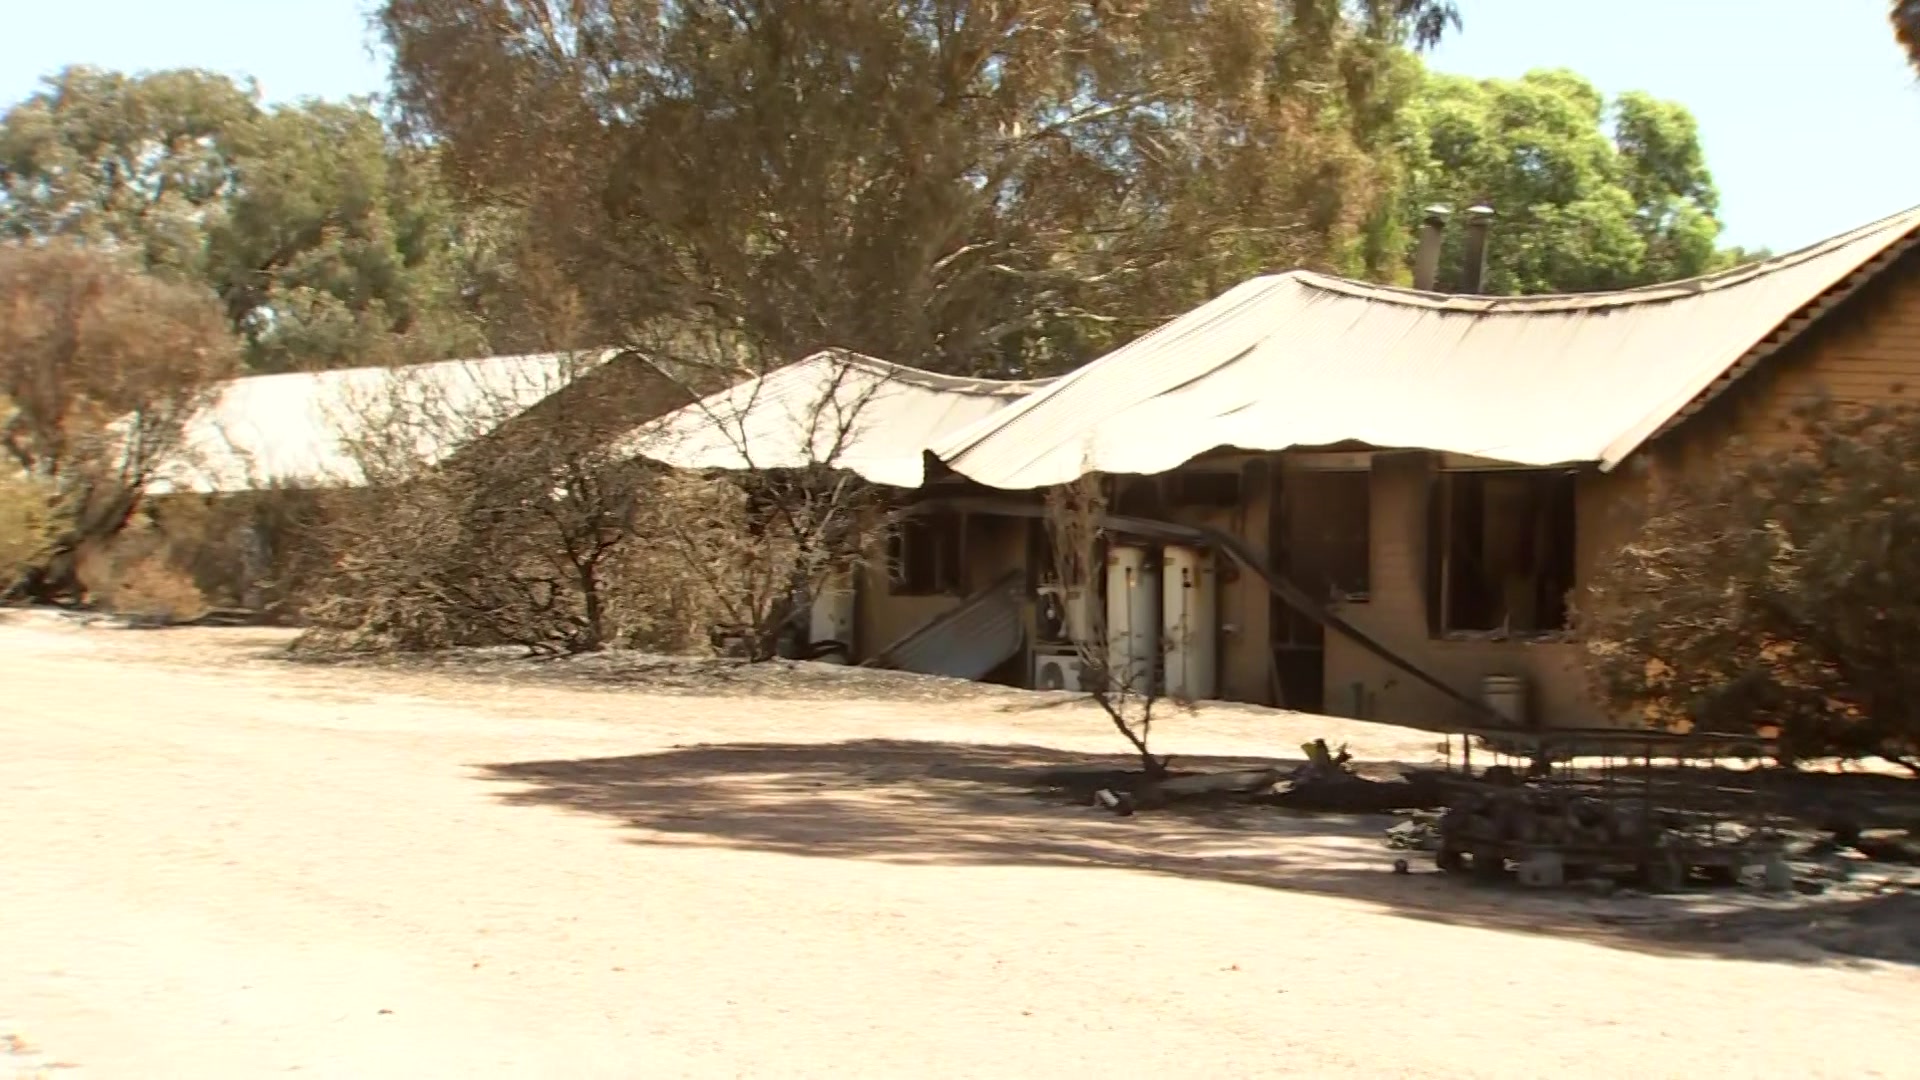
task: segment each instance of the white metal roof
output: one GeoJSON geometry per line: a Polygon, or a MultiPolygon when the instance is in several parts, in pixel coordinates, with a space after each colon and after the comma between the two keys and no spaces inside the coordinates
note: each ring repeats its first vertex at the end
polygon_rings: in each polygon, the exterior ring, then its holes
{"type": "Polygon", "coordinates": [[[1375,286],[1303,271],[1253,279],[976,424],[934,443],[931,450],[957,472],[992,487],[1026,489],[1066,482],[1086,472],[1149,474],[1165,471],[1213,448],[1260,451],[1355,442],[1382,448],[1420,448],[1528,465],[1594,462],[1610,468],[1750,359],[1780,343],[1774,333],[1803,309],[1853,286],[1915,243],[1919,207],[1789,255],[1704,278],[1612,293],[1504,298],[1453,296],[1375,286]]]}
{"type": "Polygon", "coordinates": [[[242,377],[220,385],[184,430],[181,451],[159,469],[149,491],[239,492],[281,485],[352,487],[366,483],[356,450],[379,438],[391,440],[390,449],[423,465],[438,462],[467,441],[487,433],[561,389],[576,376],[616,355],[611,349],[583,353],[559,353],[449,361],[396,368],[361,368],[242,377]]]}
{"type": "Polygon", "coordinates": [[[830,465],[852,471],[870,480],[901,487],[918,487],[924,480],[924,453],[935,440],[982,420],[1045,385],[1046,381],[1016,382],[941,375],[840,350],[826,350],[702,399],[642,427],[618,448],[626,454],[642,456],[680,468],[744,470],[830,465]]]}

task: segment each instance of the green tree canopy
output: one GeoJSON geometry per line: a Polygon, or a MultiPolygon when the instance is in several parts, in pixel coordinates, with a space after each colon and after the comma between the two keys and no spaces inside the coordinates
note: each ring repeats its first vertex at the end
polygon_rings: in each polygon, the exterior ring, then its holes
{"type": "MultiPolygon", "coordinates": [[[[1457,211],[1481,202],[1497,211],[1483,291],[1496,294],[1598,291],[1685,278],[1716,270],[1747,254],[1719,251],[1718,196],[1700,144],[1695,120],[1685,107],[1641,93],[1624,93],[1610,103],[1590,82],[1570,71],[1542,69],[1512,81],[1429,74],[1415,105],[1403,119],[1410,174],[1404,221],[1412,222],[1425,204],[1451,204],[1457,211]]],[[[1460,264],[1460,229],[1451,231],[1444,269],[1457,275],[1460,264]]],[[[1453,284],[1443,271],[1442,288],[1453,284]]]]}
{"type": "Polygon", "coordinates": [[[396,58],[396,99],[442,151],[467,197],[515,206],[611,335],[696,311],[726,334],[784,358],[830,344],[950,370],[1066,367],[1256,271],[1301,264],[1367,271],[1399,258],[1390,199],[1399,178],[1381,140],[1413,81],[1405,47],[1436,36],[1453,14],[1446,0],[1241,0],[1195,6],[1131,0],[1011,0],[1005,3],[750,0],[631,3],[614,0],[386,0],[379,15],[396,58]]]}
{"type": "Polygon", "coordinates": [[[460,309],[456,219],[442,194],[431,158],[397,143],[363,101],[261,108],[255,91],[217,73],[170,71],[134,76],[79,67],[66,70],[0,119],[0,236],[22,239],[72,238],[136,253],[152,271],[204,283],[219,296],[234,331],[245,339],[249,365],[261,370],[352,365],[440,355],[481,347],[460,309]]]}

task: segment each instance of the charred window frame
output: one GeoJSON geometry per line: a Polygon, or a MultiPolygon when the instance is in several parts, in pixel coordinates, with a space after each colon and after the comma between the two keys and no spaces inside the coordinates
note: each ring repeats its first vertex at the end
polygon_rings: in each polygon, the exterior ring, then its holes
{"type": "Polygon", "coordinates": [[[966,515],[950,511],[928,511],[907,514],[893,524],[887,536],[887,559],[890,594],[900,596],[926,596],[956,594],[962,591],[966,515]]]}
{"type": "Polygon", "coordinates": [[[1556,634],[1569,628],[1577,549],[1575,473],[1535,470],[1445,471],[1436,476],[1431,491],[1428,543],[1428,611],[1430,632],[1435,636],[1535,636],[1556,634]]]}

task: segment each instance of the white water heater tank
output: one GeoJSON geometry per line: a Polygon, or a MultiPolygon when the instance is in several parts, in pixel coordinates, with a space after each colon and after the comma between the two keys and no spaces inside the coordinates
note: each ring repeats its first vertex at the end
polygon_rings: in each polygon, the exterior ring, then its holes
{"type": "Polygon", "coordinates": [[[1115,689],[1139,695],[1151,694],[1155,686],[1160,658],[1160,581],[1151,550],[1143,547],[1115,545],[1109,548],[1106,564],[1106,621],[1109,674],[1115,689]]]}
{"type": "Polygon", "coordinates": [[[818,645],[828,642],[838,642],[844,648],[818,657],[828,662],[846,663],[851,660],[856,610],[856,597],[852,575],[844,570],[832,573],[821,584],[812,599],[809,622],[809,644],[818,645]]]}
{"type": "Polygon", "coordinates": [[[1182,701],[1204,701],[1217,697],[1218,606],[1215,567],[1211,553],[1203,549],[1183,546],[1170,546],[1164,549],[1161,571],[1163,587],[1164,675],[1166,696],[1182,701]]]}

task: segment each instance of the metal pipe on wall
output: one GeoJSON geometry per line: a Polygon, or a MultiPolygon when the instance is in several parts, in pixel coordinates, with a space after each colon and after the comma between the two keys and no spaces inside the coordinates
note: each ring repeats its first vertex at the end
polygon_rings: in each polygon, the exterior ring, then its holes
{"type": "Polygon", "coordinates": [[[1465,245],[1460,292],[1469,295],[1482,295],[1485,285],[1485,276],[1490,228],[1496,211],[1482,203],[1466,210],[1465,245]]]}
{"type": "Polygon", "coordinates": [[[1436,285],[1445,226],[1451,212],[1448,206],[1436,204],[1427,207],[1424,212],[1414,263],[1414,288],[1424,291],[1432,291],[1436,285]]]}

